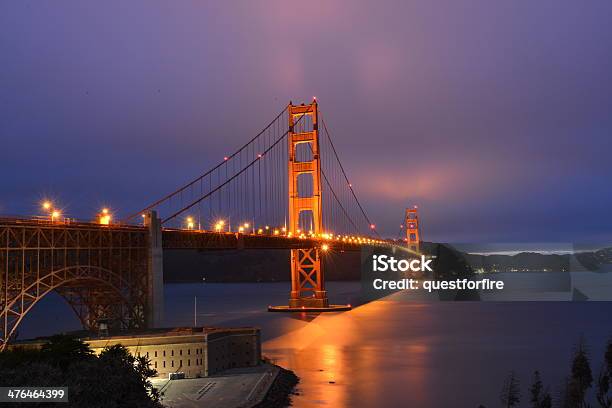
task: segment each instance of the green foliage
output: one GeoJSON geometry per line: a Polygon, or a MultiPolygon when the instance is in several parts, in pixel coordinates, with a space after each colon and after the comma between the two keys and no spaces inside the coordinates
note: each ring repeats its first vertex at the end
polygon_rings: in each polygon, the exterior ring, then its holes
{"type": "Polygon", "coordinates": [[[11,350],[0,353],[0,383],[4,386],[66,386],[69,390],[69,404],[61,404],[66,407],[109,408],[157,408],[161,407],[159,400],[159,394],[148,379],[156,374],[155,370],[150,368],[150,361],[145,357],[134,357],[122,345],[116,345],[106,348],[99,356],[95,356],[88,346],[78,339],[62,336],[55,336],[40,350],[11,350]]]}

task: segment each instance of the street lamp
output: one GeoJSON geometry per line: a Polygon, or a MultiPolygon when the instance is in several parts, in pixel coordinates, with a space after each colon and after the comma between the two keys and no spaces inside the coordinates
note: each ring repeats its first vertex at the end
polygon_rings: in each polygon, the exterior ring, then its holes
{"type": "Polygon", "coordinates": [[[225,223],[224,220],[219,220],[215,225],[215,231],[217,232],[221,232],[223,228],[225,223]]]}
{"type": "Polygon", "coordinates": [[[102,208],[102,209],[98,217],[99,219],[99,224],[104,225],[109,225],[111,222],[112,216],[108,208],[102,208]]]}

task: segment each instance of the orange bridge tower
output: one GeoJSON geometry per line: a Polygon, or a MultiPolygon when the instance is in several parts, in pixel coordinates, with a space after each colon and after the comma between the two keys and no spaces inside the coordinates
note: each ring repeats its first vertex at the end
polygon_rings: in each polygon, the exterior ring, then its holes
{"type": "Polygon", "coordinates": [[[407,244],[410,249],[416,252],[419,252],[421,239],[420,238],[420,234],[418,212],[418,208],[416,205],[412,208],[407,208],[405,217],[406,237],[407,244]]]}
{"type": "MultiPolygon", "coordinates": [[[[291,102],[288,107],[288,121],[289,125],[288,140],[288,158],[289,226],[288,231],[295,235],[300,235],[300,214],[305,213],[310,213],[312,218],[312,232],[317,235],[322,233],[321,167],[320,160],[318,121],[318,107],[315,99],[310,105],[294,106],[291,102]],[[310,175],[312,184],[312,196],[301,196],[298,187],[299,181],[304,179],[303,175],[310,175]],[[311,155],[310,160],[304,161],[297,157],[297,147],[301,144],[308,144],[311,155]],[[299,130],[294,127],[300,122],[299,130]]],[[[318,247],[308,249],[291,249],[291,290],[289,302],[289,308],[307,307],[312,308],[325,308],[329,306],[324,280],[323,267],[318,247]]]]}

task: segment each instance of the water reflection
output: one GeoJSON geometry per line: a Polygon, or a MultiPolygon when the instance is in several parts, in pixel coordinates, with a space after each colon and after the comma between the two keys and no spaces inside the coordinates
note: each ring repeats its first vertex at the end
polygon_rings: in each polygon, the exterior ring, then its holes
{"type": "MultiPolygon", "coordinates": [[[[609,316],[612,312],[612,302],[485,302],[418,303],[406,301],[402,292],[343,313],[325,314],[287,314],[266,312],[267,305],[286,303],[288,284],[191,284],[166,286],[166,326],[193,325],[194,295],[198,298],[198,323],[206,325],[235,326],[257,326],[262,329],[263,353],[294,371],[301,379],[299,387],[301,394],[294,398],[294,407],[364,407],[456,407],[497,406],[499,390],[508,371],[515,370],[520,377],[525,396],[534,369],[539,369],[547,382],[554,390],[567,374],[571,349],[580,334],[584,334],[593,356],[601,356],[610,328],[609,316]]],[[[79,324],[73,313],[60,297],[49,296],[34,308],[20,328],[23,338],[79,328],[79,324]]],[[[329,282],[328,287],[336,303],[354,303],[360,289],[359,282],[329,282]]]]}
{"type": "MultiPolygon", "coordinates": [[[[297,407],[323,406],[336,407],[377,406],[382,392],[389,386],[395,387],[399,390],[405,389],[404,382],[410,383],[412,388],[424,390],[428,371],[424,370],[427,365],[429,345],[418,339],[407,345],[397,333],[402,331],[402,327],[397,327],[392,316],[395,302],[374,302],[347,313],[333,314],[323,314],[306,326],[264,343],[264,352],[281,365],[289,367],[298,373],[302,380],[299,388],[301,393],[294,402],[297,407]],[[397,374],[382,379],[378,376],[388,367],[397,374]]],[[[414,393],[411,397],[412,401],[425,403],[426,399],[424,394],[414,393]]],[[[413,323],[418,324],[418,319],[424,319],[424,315],[416,313],[413,323]]]]}
{"type": "Polygon", "coordinates": [[[295,371],[300,378],[299,393],[293,400],[294,407],[445,407],[496,406],[505,374],[514,369],[521,376],[526,388],[534,369],[542,370],[551,386],[556,386],[568,372],[568,360],[572,345],[581,333],[588,333],[588,340],[595,354],[601,353],[609,328],[606,315],[612,310],[612,304],[558,303],[410,303],[399,301],[402,295],[398,294],[384,300],[370,303],[348,312],[337,314],[322,314],[306,325],[264,343],[264,353],[282,365],[295,371]]]}

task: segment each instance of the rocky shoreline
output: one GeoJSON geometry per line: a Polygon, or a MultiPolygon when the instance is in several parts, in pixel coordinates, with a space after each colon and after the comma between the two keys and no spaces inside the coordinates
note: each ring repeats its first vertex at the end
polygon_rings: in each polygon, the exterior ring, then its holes
{"type": "Polygon", "coordinates": [[[252,408],[282,408],[291,406],[291,396],[295,394],[295,386],[299,383],[299,378],[290,370],[277,366],[279,371],[274,382],[270,387],[266,395],[262,401],[252,408]]]}

